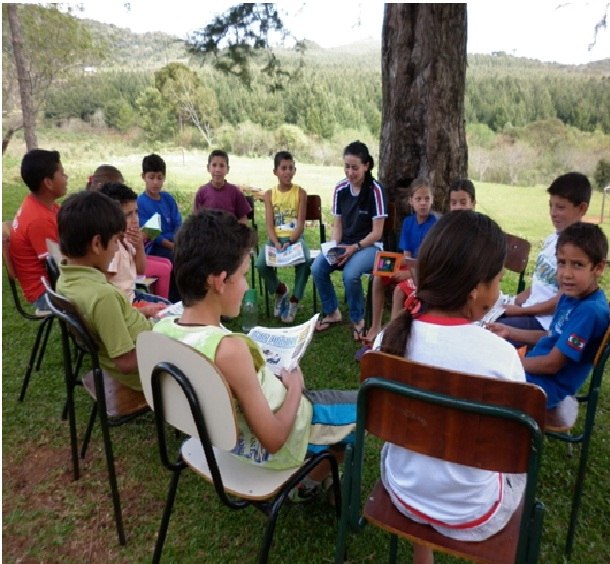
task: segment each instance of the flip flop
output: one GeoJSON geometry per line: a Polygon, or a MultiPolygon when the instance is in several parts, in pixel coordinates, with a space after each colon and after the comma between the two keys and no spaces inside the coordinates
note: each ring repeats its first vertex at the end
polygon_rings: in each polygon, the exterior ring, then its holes
{"type": "Polygon", "coordinates": [[[342,323],[342,319],[334,320],[323,319],[323,320],[318,321],[315,327],[315,331],[318,332],[323,332],[327,330],[334,325],[336,325],[342,323]]]}
{"type": "Polygon", "coordinates": [[[352,333],[353,341],[356,342],[363,342],[367,339],[365,334],[366,332],[364,327],[359,328],[353,325],[352,329],[352,333]]]}

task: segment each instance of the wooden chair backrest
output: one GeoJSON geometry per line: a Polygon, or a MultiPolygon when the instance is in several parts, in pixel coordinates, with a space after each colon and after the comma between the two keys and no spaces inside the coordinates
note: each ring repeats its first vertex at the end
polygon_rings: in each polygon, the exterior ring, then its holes
{"type": "Polygon", "coordinates": [[[506,239],[507,253],[504,266],[509,270],[519,273],[524,272],[528,263],[530,250],[531,246],[529,241],[514,235],[506,234],[505,237],[506,239]]]}
{"type": "Polygon", "coordinates": [[[321,197],[318,195],[307,195],[307,202],[305,221],[318,221],[320,229],[320,243],[326,242],[325,229],[323,219],[321,197]]]}
{"type": "MultiPolygon", "coordinates": [[[[224,450],[231,450],[236,444],[238,437],[237,422],[233,399],[227,384],[217,367],[202,354],[191,347],[168,336],[150,331],[145,331],[138,336],[136,347],[139,372],[145,397],[151,408],[155,410],[151,377],[156,366],[165,363],[173,365],[181,371],[190,383],[198,400],[212,445],[224,450]]],[[[169,424],[190,436],[199,437],[198,431],[187,398],[175,379],[165,373],[161,380],[164,419],[169,424]]]]}
{"type": "MultiPolygon", "coordinates": [[[[527,473],[531,445],[531,431],[517,421],[459,410],[454,406],[443,406],[424,399],[401,396],[385,390],[375,388],[368,391],[366,429],[381,439],[429,456],[477,468],[515,473],[527,473]]],[[[436,394],[450,396],[456,404],[461,399],[517,410],[528,415],[543,429],[546,409],[546,395],[537,386],[460,373],[421,364],[380,352],[369,352],[361,360],[361,382],[374,378],[380,378],[436,394]]]]}

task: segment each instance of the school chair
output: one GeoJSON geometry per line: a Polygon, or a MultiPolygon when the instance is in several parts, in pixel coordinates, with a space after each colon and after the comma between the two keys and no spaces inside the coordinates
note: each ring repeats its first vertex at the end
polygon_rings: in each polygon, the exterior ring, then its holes
{"type": "Polygon", "coordinates": [[[547,437],[565,442],[570,447],[574,444],[581,444],[580,456],[572,500],[570,518],[566,537],[565,554],[569,559],[572,552],[576,527],[582,499],[590,442],[594,427],[598,401],[605,367],[610,351],[610,328],[608,328],[596,354],[586,394],[566,397],[556,408],[547,411],[545,433],[547,437]],[[571,434],[577,422],[580,404],[585,404],[585,413],[581,421],[582,428],[578,434],[571,434]]]}
{"type": "Polygon", "coordinates": [[[398,536],[455,556],[483,562],[535,562],[538,556],[544,506],[535,497],[542,452],[546,397],[543,391],[534,385],[465,374],[421,364],[380,352],[370,352],[362,357],[355,443],[346,450],[342,511],[336,548],[335,563],[343,563],[346,553],[348,532],[360,532],[367,522],[390,532],[390,561],[395,562],[398,536]],[[505,528],[485,541],[477,542],[462,542],[445,537],[429,526],[417,523],[399,513],[379,479],[361,510],[361,495],[365,438],[366,433],[419,453],[455,463],[496,472],[528,474],[523,500],[505,528]]]}
{"type": "MultiPolygon", "coordinates": [[[[310,266],[321,251],[321,245],[326,242],[326,229],[323,220],[321,198],[319,195],[307,195],[305,225],[306,229],[309,223],[318,221],[319,231],[319,247],[313,249],[309,248],[310,254],[310,266]]],[[[270,314],[269,303],[269,295],[266,288],[263,288],[262,280],[259,274],[259,284],[265,295],[265,301],[266,315],[268,318],[270,314]]],[[[317,310],[317,299],[315,283],[311,275],[312,284],[313,306],[313,313],[315,314],[317,310]]]]}
{"type": "Polygon", "coordinates": [[[4,266],[15,308],[21,317],[28,321],[35,322],[38,326],[36,334],[25,370],[18,400],[23,402],[31,377],[33,369],[39,372],[46,348],[49,336],[53,323],[53,318],[48,311],[41,311],[37,310],[32,313],[26,310],[21,300],[18,284],[13,263],[9,253],[10,229],[12,221],[6,221],[2,223],[2,254],[4,266]]]}
{"type": "Polygon", "coordinates": [[[98,354],[98,345],[77,308],[66,298],[52,290],[49,284],[45,281],[52,313],[58,320],[61,328],[63,360],[67,399],[67,408],[74,479],[79,479],[78,451],[74,392],[78,386],[82,386],[92,398],[92,407],[81,450],[81,457],[84,458],[96,417],[99,418],[103,441],[117,533],[121,545],[126,544],[120,498],[117,481],[110,427],[120,425],[148,411],[148,407],[143,393],[124,386],[101,369],[98,354]],[[85,354],[89,356],[91,363],[91,370],[81,377],[80,370],[85,354]],[[71,340],[79,350],[73,359],[71,340]]]}
{"type": "MultiPolygon", "coordinates": [[[[330,463],[334,484],[334,494],[340,499],[339,477],[336,459],[330,451],[325,451],[309,459],[300,467],[287,470],[268,470],[240,460],[231,453],[239,438],[235,401],[222,375],[216,366],[199,352],[183,343],[158,333],[147,331],[138,336],[137,345],[138,363],[145,396],[154,413],[162,464],[172,473],[153,557],[154,564],[160,561],[181,472],[188,466],[213,485],[220,502],[232,509],[242,509],[251,505],[263,511],[268,517],[259,552],[258,562],[267,562],[278,515],[290,491],[316,466],[326,460],[330,463]],[[171,461],[167,443],[165,422],[188,436],[179,448],[175,461],[171,461]]],[[[340,502],[336,507],[338,518],[340,502]]]]}
{"type": "Polygon", "coordinates": [[[531,245],[527,240],[511,234],[505,234],[506,240],[507,252],[504,267],[509,270],[518,273],[519,277],[516,293],[517,295],[525,289],[525,272],[527,267],[531,245]]]}

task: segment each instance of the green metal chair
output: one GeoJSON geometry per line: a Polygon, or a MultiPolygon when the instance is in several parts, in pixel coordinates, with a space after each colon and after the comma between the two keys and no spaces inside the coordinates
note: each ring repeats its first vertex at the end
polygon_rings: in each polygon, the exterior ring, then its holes
{"type": "Polygon", "coordinates": [[[531,384],[511,382],[450,371],[413,362],[379,352],[369,352],[361,360],[361,386],[358,397],[358,415],[355,444],[346,451],[341,517],[336,548],[335,563],[343,563],[346,553],[348,532],[359,532],[367,522],[391,532],[390,561],[395,562],[398,536],[462,558],[487,562],[537,562],[544,508],[535,496],[542,451],[546,396],[541,389],[531,384]],[[361,508],[361,494],[365,437],[367,433],[419,453],[440,459],[492,471],[527,474],[527,482],[523,500],[505,529],[483,542],[460,542],[441,535],[430,526],[417,523],[402,515],[394,506],[379,479],[375,485],[365,505],[361,508]]]}
{"type": "Polygon", "coordinates": [[[547,411],[545,433],[547,437],[565,442],[570,446],[574,444],[581,444],[580,457],[572,501],[571,511],[565,546],[565,554],[569,558],[572,552],[579,511],[581,504],[588,458],[590,442],[594,427],[598,401],[605,367],[610,351],[610,328],[609,326],[598,349],[589,381],[587,393],[576,397],[570,396],[564,399],[560,405],[553,409],[547,411]],[[579,405],[585,403],[586,409],[580,432],[572,435],[572,430],[576,425],[578,417],[579,405]]]}

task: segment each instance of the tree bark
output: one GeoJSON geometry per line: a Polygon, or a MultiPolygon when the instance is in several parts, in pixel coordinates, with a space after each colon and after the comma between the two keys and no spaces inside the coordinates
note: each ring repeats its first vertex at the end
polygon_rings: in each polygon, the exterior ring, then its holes
{"type": "Polygon", "coordinates": [[[13,50],[20,93],[24,135],[27,151],[38,147],[36,133],[36,118],[32,98],[25,59],[21,29],[17,14],[17,4],[7,4],[7,10],[13,50]]]}
{"type": "Polygon", "coordinates": [[[448,187],[451,181],[467,175],[467,154],[464,105],[466,66],[467,17],[465,4],[385,4],[382,38],[382,121],[379,178],[388,191],[391,200],[403,199],[396,193],[396,181],[402,178],[428,177],[434,188],[435,209],[446,211],[448,207],[448,187]]]}

